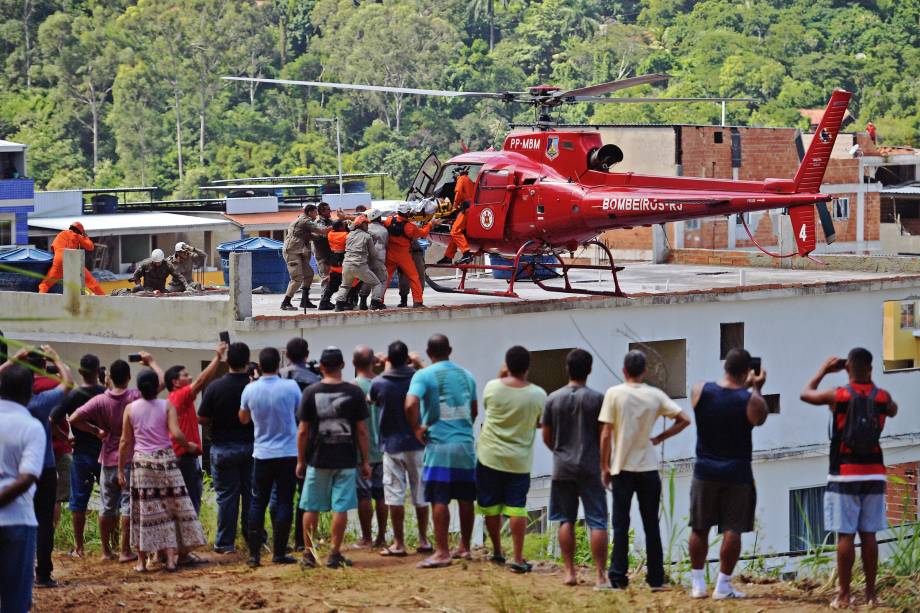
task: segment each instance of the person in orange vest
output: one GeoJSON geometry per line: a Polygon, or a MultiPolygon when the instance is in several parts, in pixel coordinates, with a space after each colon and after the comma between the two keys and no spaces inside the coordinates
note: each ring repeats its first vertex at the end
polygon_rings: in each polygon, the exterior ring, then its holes
{"type": "Polygon", "coordinates": [[[457,171],[458,175],[455,184],[453,205],[459,212],[450,230],[451,240],[445,251],[444,257],[439,260],[437,264],[451,264],[458,249],[463,253],[457,264],[468,263],[472,261],[472,254],[465,235],[467,217],[466,212],[472,202],[475,192],[475,184],[469,177],[469,167],[461,167],[457,171]]]}
{"type": "Polygon", "coordinates": [[[329,266],[329,279],[323,291],[318,310],[332,310],[336,307],[331,300],[333,295],[337,292],[342,281],[343,264],[346,248],[347,237],[349,233],[347,221],[343,219],[338,219],[333,222],[327,238],[331,253],[327,261],[329,266]]]}
{"type": "Polygon", "coordinates": [[[422,285],[411,252],[411,240],[427,237],[432,227],[431,221],[420,228],[408,219],[409,209],[409,203],[401,203],[398,208],[396,216],[389,217],[384,224],[389,232],[389,238],[386,255],[387,287],[392,279],[394,272],[398,269],[401,275],[408,278],[413,298],[413,307],[418,308],[424,307],[422,285]]]}
{"type": "MultiPolygon", "coordinates": [[[[87,236],[83,224],[78,221],[72,224],[68,229],[60,232],[51,244],[51,249],[54,255],[52,265],[43,281],[39,285],[39,293],[48,293],[53,286],[63,278],[63,261],[64,251],[68,249],[82,249],[86,251],[94,251],[94,242],[87,236]]],[[[84,267],[85,286],[96,295],[106,295],[99,284],[89,271],[84,267]]]]}

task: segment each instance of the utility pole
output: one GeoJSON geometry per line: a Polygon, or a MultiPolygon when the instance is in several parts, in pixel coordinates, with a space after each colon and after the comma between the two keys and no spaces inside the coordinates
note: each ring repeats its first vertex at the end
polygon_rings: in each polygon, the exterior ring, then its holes
{"type": "Polygon", "coordinates": [[[338,173],[339,181],[339,193],[340,195],[344,194],[343,177],[340,132],[339,118],[336,116],[333,118],[316,118],[315,121],[325,123],[334,123],[335,128],[337,152],[338,173]]]}

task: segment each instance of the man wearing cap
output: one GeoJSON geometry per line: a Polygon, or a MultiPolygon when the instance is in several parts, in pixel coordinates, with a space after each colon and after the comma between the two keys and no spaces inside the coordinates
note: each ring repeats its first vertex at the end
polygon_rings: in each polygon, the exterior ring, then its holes
{"type": "Polygon", "coordinates": [[[187,281],[165,257],[164,252],[160,249],[154,249],[151,253],[151,257],[139,263],[131,279],[136,285],[134,292],[148,291],[155,292],[166,292],[166,277],[172,277],[171,286],[179,287],[182,292],[187,286],[187,281]]]}
{"type": "MultiPolygon", "coordinates": [[[[194,268],[203,266],[207,256],[205,252],[185,242],[178,242],[175,247],[174,254],[168,257],[167,260],[187,281],[187,288],[201,291],[204,287],[199,283],[192,281],[194,268]]],[[[173,277],[168,287],[169,292],[178,292],[185,291],[186,288],[180,288],[173,277]]]]}
{"type": "Polygon", "coordinates": [[[423,307],[423,290],[416,267],[411,254],[411,240],[427,237],[432,227],[431,221],[420,228],[408,219],[410,204],[405,202],[399,204],[396,216],[388,218],[385,224],[389,233],[389,239],[386,258],[387,278],[387,287],[394,273],[398,269],[401,277],[406,276],[409,281],[413,298],[413,307],[423,307]]]}
{"type": "MultiPolygon", "coordinates": [[[[82,249],[86,251],[94,251],[94,242],[87,236],[83,224],[78,221],[71,224],[69,228],[59,233],[51,244],[51,249],[54,254],[52,265],[43,281],[39,285],[39,293],[48,293],[53,286],[63,278],[63,261],[64,251],[68,249],[82,249]]],[[[105,293],[90,272],[84,267],[85,286],[96,295],[104,295],[105,293]]]]}
{"type": "Polygon", "coordinates": [[[316,308],[309,300],[309,290],[313,282],[314,274],[310,261],[312,256],[311,241],[313,234],[314,221],[318,216],[316,204],[304,204],[303,213],[290,223],[286,231],[284,242],[284,256],[290,277],[290,281],[280,308],[284,310],[296,310],[291,302],[297,289],[301,290],[300,308],[316,308]]]}
{"type": "MultiPolygon", "coordinates": [[[[371,292],[380,284],[380,280],[370,268],[370,261],[377,255],[373,239],[368,231],[368,218],[363,214],[354,219],[352,231],[347,235],[343,265],[342,282],[335,296],[335,311],[341,311],[350,310],[346,305],[346,298],[356,279],[361,281],[371,292]]],[[[382,308],[382,302],[373,299],[371,308],[378,309],[382,308]]],[[[362,300],[362,310],[367,310],[366,295],[362,300]]]]}
{"type": "Polygon", "coordinates": [[[318,206],[317,211],[318,215],[311,219],[309,226],[313,249],[321,279],[321,283],[324,288],[328,284],[331,266],[332,252],[328,239],[328,234],[332,227],[331,206],[325,202],[321,202],[318,206]]]}
{"type": "Polygon", "coordinates": [[[389,239],[389,233],[384,223],[382,212],[378,209],[371,209],[365,214],[369,222],[367,230],[373,240],[373,257],[369,259],[368,266],[381,282],[372,290],[366,286],[362,286],[360,290],[361,310],[367,309],[367,297],[371,295],[372,308],[381,309],[385,308],[383,297],[385,286],[384,282],[387,278],[386,261],[387,246],[389,239]]]}
{"type": "Polygon", "coordinates": [[[457,264],[468,263],[472,261],[472,255],[465,234],[467,218],[465,213],[471,205],[475,192],[475,185],[469,177],[469,169],[465,165],[457,169],[457,177],[454,191],[453,208],[459,212],[450,230],[451,239],[445,251],[444,257],[439,260],[437,264],[450,264],[459,248],[463,254],[457,264]]]}
{"type": "Polygon", "coordinates": [[[360,466],[361,479],[370,479],[372,471],[369,462],[369,434],[366,422],[369,412],[364,392],[358,386],[342,381],[342,371],[345,365],[343,354],[339,348],[329,347],[321,353],[320,368],[324,378],[304,390],[298,412],[299,423],[297,440],[298,446],[297,477],[306,479],[299,505],[304,512],[304,526],[305,548],[302,566],[315,567],[317,563],[313,540],[317,530],[319,513],[333,511],[331,547],[326,566],[332,568],[351,566],[351,562],[340,553],[347,522],[348,511],[358,508],[356,484],[356,465],[360,466]]]}

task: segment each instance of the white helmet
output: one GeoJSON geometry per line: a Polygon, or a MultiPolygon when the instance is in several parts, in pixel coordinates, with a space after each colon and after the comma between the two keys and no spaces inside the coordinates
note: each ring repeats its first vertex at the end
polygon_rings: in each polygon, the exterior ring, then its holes
{"type": "Polygon", "coordinates": [[[411,211],[409,202],[400,202],[397,207],[397,213],[405,215],[411,211]]]}
{"type": "Polygon", "coordinates": [[[378,209],[373,209],[373,208],[366,211],[365,215],[370,223],[380,219],[382,216],[382,211],[378,209]]]}
{"type": "Polygon", "coordinates": [[[177,253],[188,249],[188,245],[184,242],[179,241],[181,242],[176,243],[174,251],[177,253]]]}
{"type": "Polygon", "coordinates": [[[163,250],[159,249],[154,249],[151,253],[151,260],[156,263],[164,262],[165,256],[163,250]]]}

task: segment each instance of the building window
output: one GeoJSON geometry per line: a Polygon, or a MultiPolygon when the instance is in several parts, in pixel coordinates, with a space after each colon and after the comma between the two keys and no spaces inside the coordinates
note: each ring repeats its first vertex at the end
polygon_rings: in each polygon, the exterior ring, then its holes
{"type": "Polygon", "coordinates": [[[0,246],[16,245],[16,240],[15,231],[16,227],[14,215],[0,215],[0,246]]]}
{"type": "Polygon", "coordinates": [[[721,131],[716,131],[713,135],[715,144],[719,144],[723,143],[723,132],[721,131]]]}
{"type": "Polygon", "coordinates": [[[789,546],[789,551],[804,551],[825,544],[834,542],[834,535],[824,529],[823,499],[826,486],[808,488],[790,490],[789,497],[789,533],[790,537],[789,546]]]}
{"type": "Polygon", "coordinates": [[[565,360],[572,348],[551,350],[532,351],[528,379],[533,383],[541,387],[548,393],[552,392],[565,386],[568,382],[565,360]]]}
{"type": "Polygon", "coordinates": [[[152,250],[150,235],[121,235],[120,257],[121,262],[126,268],[133,264],[136,264],[149,257],[152,250]]]}
{"type": "Polygon", "coordinates": [[[780,414],[780,394],[764,394],[763,398],[766,404],[768,414],[780,414]]]}
{"type": "Polygon", "coordinates": [[[848,220],[850,216],[849,211],[849,197],[843,198],[834,198],[832,202],[832,218],[835,220],[848,220]]]}
{"type": "Polygon", "coordinates": [[[661,389],[672,398],[687,398],[686,355],[686,339],[666,340],[629,343],[629,350],[639,349],[645,353],[647,360],[647,370],[645,378],[645,382],[661,389]]]}
{"type": "Polygon", "coordinates": [[[698,219],[690,219],[684,221],[684,226],[685,230],[689,230],[693,231],[701,229],[701,219],[697,218],[698,219]]]}
{"type": "Polygon", "coordinates": [[[720,323],[720,359],[724,360],[731,349],[743,349],[744,345],[744,322],[736,323],[720,323]]]}
{"type": "Polygon", "coordinates": [[[912,303],[902,303],[900,306],[901,313],[900,324],[901,329],[911,329],[915,328],[915,304],[911,302],[912,303]]]}

